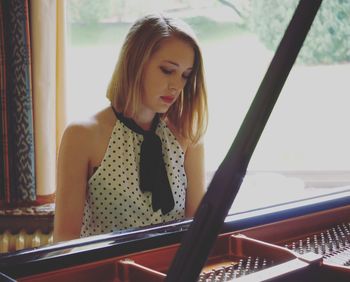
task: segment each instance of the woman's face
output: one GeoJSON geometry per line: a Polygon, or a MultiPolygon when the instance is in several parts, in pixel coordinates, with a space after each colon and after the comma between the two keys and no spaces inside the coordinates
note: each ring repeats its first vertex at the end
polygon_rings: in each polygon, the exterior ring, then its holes
{"type": "Polygon", "coordinates": [[[144,70],[144,74],[142,100],[142,107],[143,109],[152,113],[163,113],[167,112],[169,108],[176,100],[178,98],[191,74],[194,62],[194,50],[190,44],[180,39],[172,37],[163,41],[157,51],[155,51],[146,64],[144,70]]]}

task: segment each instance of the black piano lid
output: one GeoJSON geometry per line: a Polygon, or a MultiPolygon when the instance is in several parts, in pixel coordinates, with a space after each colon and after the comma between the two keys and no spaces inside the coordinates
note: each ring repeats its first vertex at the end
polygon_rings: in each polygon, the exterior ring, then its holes
{"type": "Polygon", "coordinates": [[[294,63],[321,4],[322,0],[301,0],[298,5],[257,92],[234,141],[225,158],[216,172],[188,230],[185,234],[181,244],[169,269],[166,280],[168,282],[187,282],[196,281],[206,261],[212,247],[239,189],[245,175],[248,164],[284,84],[294,63]]]}

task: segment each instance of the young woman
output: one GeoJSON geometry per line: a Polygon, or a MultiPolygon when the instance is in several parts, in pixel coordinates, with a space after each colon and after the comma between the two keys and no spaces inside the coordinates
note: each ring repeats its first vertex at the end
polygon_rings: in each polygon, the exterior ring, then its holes
{"type": "Polygon", "coordinates": [[[60,147],[58,161],[56,205],[54,228],[54,241],[60,241],[136,227],[160,223],[192,216],[205,192],[204,151],[202,138],[207,126],[207,101],[201,52],[196,39],[190,27],[181,20],[160,15],[148,15],[135,22],[127,35],[111,80],[107,92],[111,105],[99,112],[86,122],[72,124],[66,128],[60,147]]]}

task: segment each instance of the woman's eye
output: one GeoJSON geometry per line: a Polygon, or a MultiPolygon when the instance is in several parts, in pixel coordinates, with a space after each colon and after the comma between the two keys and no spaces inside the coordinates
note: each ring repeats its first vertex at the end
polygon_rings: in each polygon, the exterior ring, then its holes
{"type": "Polygon", "coordinates": [[[163,73],[167,74],[171,74],[172,72],[172,71],[162,67],[160,68],[163,73]]]}

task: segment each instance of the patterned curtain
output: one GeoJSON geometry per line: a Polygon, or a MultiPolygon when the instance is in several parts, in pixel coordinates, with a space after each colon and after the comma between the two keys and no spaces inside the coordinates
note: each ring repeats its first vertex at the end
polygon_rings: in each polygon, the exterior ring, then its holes
{"type": "Polygon", "coordinates": [[[0,107],[1,112],[0,115],[1,120],[0,127],[1,136],[0,151],[0,199],[1,203],[20,203],[32,201],[36,200],[35,181],[33,117],[31,73],[31,55],[29,27],[29,17],[28,0],[0,0],[0,90],[1,94],[0,107]]]}

